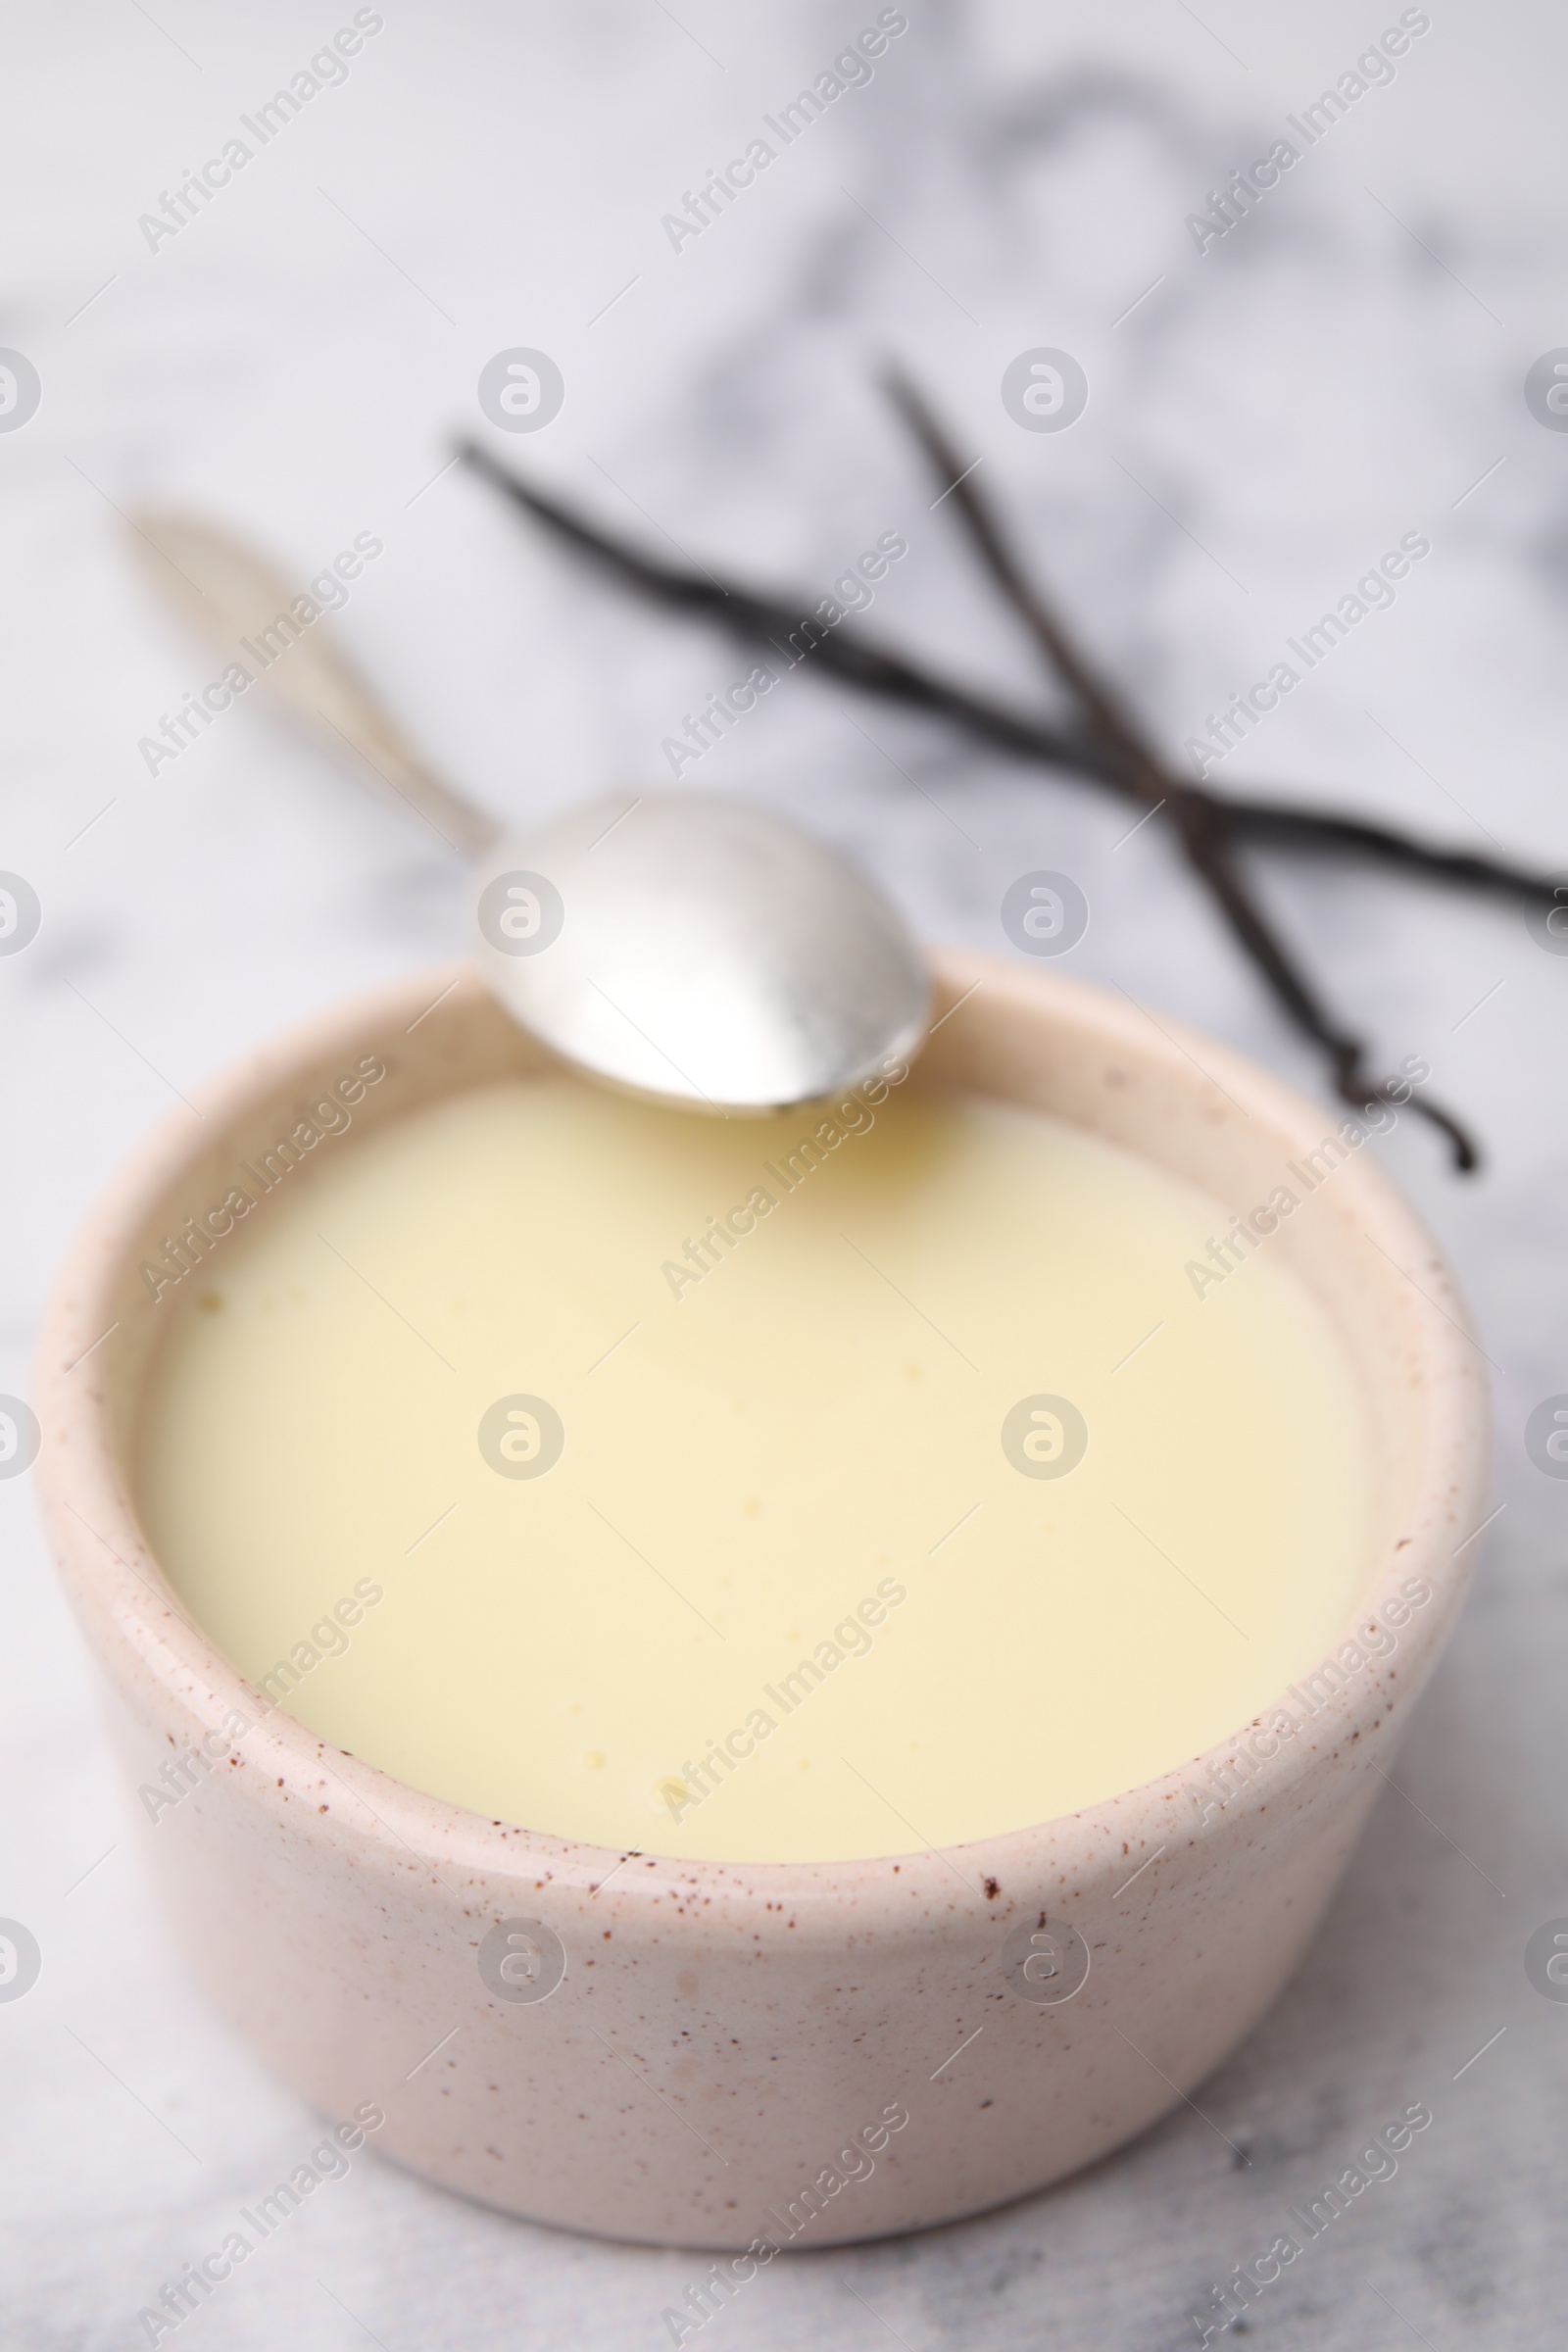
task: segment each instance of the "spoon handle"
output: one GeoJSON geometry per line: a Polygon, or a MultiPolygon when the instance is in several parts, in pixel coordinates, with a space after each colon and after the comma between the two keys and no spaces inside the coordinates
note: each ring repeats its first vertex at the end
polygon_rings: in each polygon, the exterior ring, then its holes
{"type": "Polygon", "coordinates": [[[267,560],[243,541],[199,518],[165,510],[141,510],[132,518],[136,549],[161,594],[231,662],[238,662],[252,678],[262,676],[286,711],[355,779],[375,791],[367,767],[457,849],[478,857],[502,838],[502,825],[456,791],[429,767],[324,628],[319,615],[307,620],[298,608],[310,600],[291,590],[267,560]]]}

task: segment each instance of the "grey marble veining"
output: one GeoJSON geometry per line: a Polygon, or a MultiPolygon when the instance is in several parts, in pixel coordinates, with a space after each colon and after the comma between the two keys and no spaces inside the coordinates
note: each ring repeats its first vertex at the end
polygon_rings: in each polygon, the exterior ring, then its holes
{"type": "MultiPolygon", "coordinates": [[[[1526,410],[1525,369],[1567,337],[1559,95],[1568,29],[1544,7],[1434,8],[1391,81],[1358,97],[1240,223],[1200,251],[1186,221],[1402,12],[1140,0],[1101,13],[907,0],[908,29],[702,234],[673,246],[661,221],[879,11],[593,0],[567,11],[387,7],[354,62],[171,239],[137,222],[354,14],[90,4],[11,27],[1,336],[39,368],[43,405],[0,449],[4,865],[33,880],[47,920],[26,954],[0,961],[1,1388],[24,1392],[40,1300],[70,1230],[123,1151],[204,1072],[308,1007],[462,944],[463,875],[442,847],[240,707],[151,775],[137,746],[209,671],[145,595],[116,511],[147,497],[207,505],[264,538],[301,583],[362,529],[385,541],[334,626],[457,781],[518,814],[665,772],[661,743],[744,663],[730,644],[639,608],[440,468],[496,351],[540,346],[566,378],[562,415],[501,452],[666,554],[820,590],[883,529],[910,540],[863,621],[1019,697],[1050,698],[874,386],[884,355],[916,368],[1093,645],[1176,747],[1410,530],[1433,552],[1212,773],[1378,810],[1445,839],[1568,864],[1560,777],[1568,579],[1568,443],[1526,410]],[[1021,431],[1001,405],[1003,369],[1040,345],[1076,355],[1092,396],[1068,432],[1021,431]]],[[[1276,2009],[1228,2066],[1138,2144],[1049,2195],[929,2236],[781,2262],[693,2340],[709,2347],[1080,2345],[1152,2352],[1197,2339],[1188,2313],[1410,2101],[1430,2103],[1433,2126],[1251,2308],[1247,2330],[1271,2345],[1544,2347],[1559,2340],[1566,2007],[1540,1998],[1522,1968],[1529,1932],[1568,1907],[1561,1759],[1567,1494],[1525,1457],[1525,1416],[1568,1381],[1561,1037],[1568,960],[1541,953],[1518,916],[1363,873],[1260,867],[1270,906],[1390,1061],[1416,1051],[1488,1144],[1485,1175],[1465,1186],[1408,1121],[1387,1151],[1459,1265],[1495,1373],[1499,1504],[1471,1606],[1317,1945],[1276,2009]]],[[[103,1750],[90,1680],[18,1481],[0,1484],[7,1631],[0,1908],[39,1936],[45,1976],[1,2017],[5,2343],[84,2352],[144,2342],[136,2311],[318,2132],[191,1991],[151,1903],[103,1750]]],[[[1094,911],[1072,968],[1215,1030],[1310,1088],[1319,1076],[1226,944],[1156,823],[1128,840],[1122,806],[807,677],[794,678],[685,777],[788,804],[875,867],[926,934],[1001,949],[1000,896],[1031,864],[1072,872],[1094,911]]],[[[661,2313],[702,2270],[692,2257],[575,2241],[484,2212],[366,2158],[319,2194],[177,2337],[214,2348],[668,2343],[661,2313]]]]}

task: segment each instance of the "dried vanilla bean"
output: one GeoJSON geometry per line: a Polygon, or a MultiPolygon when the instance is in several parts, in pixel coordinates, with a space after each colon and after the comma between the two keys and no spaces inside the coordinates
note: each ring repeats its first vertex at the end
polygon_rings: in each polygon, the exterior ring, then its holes
{"type": "MultiPolygon", "coordinates": [[[[1358,1109],[1393,1097],[1366,1074],[1364,1044],[1335,1022],[1239,875],[1232,851],[1247,843],[1391,866],[1422,879],[1545,907],[1556,904],[1553,879],[1493,858],[1440,848],[1355,815],[1243,793],[1224,797],[1177,773],[1156,752],[1115,689],[1093,669],[1021,569],[940,428],[912,387],[900,381],[890,387],[955,498],[987,566],[1080,706],[1084,721],[1077,729],[1053,724],[981,690],[972,689],[865,637],[831,633],[811,618],[811,598],[797,602],[656,560],[515,477],[475,441],[459,443],[458,455],[527,513],[656,602],[713,621],[746,646],[783,653],[791,637],[803,636],[816,664],[846,684],[951,720],[999,749],[1091,781],[1148,808],[1168,808],[1185,855],[1293,1023],[1326,1053],[1340,1099],[1358,1109]]],[[[1469,1171],[1479,1160],[1464,1129],[1434,1102],[1411,1096],[1410,1103],[1450,1138],[1457,1167],[1469,1171]]]]}
{"type": "MultiPolygon", "coordinates": [[[[1443,849],[1353,814],[1244,793],[1222,796],[1189,782],[1187,792],[1219,810],[1230,828],[1246,839],[1401,867],[1418,878],[1549,907],[1555,904],[1553,878],[1485,857],[1443,849]]],[[[851,685],[956,720],[999,748],[1135,797],[1114,757],[1102,746],[1053,727],[986,695],[947,680],[904,657],[867,643],[824,636],[812,649],[820,664],[851,685]]],[[[460,456],[517,504],[627,583],[672,609],[692,611],[723,626],[746,646],[772,644],[801,626],[812,600],[789,601],[661,564],[509,473],[475,443],[460,444],[460,456]]]]}
{"type": "MultiPolygon", "coordinates": [[[[1223,804],[1190,784],[1161,758],[1118,689],[1099,675],[1035,584],[1023,573],[981,493],[930,409],[906,378],[889,377],[891,396],[952,497],[989,572],[1082,709],[1095,735],[1118,754],[1134,788],[1152,809],[1168,810],[1188,863],[1210,892],[1233,932],[1295,1025],[1327,1054],[1340,1099],[1353,1110],[1394,1100],[1389,1085],[1368,1077],[1364,1042],[1336,1023],[1235,865],[1223,804]]],[[[1478,1164],[1474,1144],[1453,1117],[1429,1098],[1408,1095],[1410,1104],[1450,1139],[1456,1166],[1467,1173],[1478,1164]]]]}

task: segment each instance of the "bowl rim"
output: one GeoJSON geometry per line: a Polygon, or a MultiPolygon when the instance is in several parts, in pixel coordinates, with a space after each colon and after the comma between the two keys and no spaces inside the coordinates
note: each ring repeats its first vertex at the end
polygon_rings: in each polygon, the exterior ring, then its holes
{"type": "MultiPolygon", "coordinates": [[[[187,1615],[148,1548],[115,1454],[105,1349],[115,1291],[149,1211],[232,1123],[354,1039],[396,1033],[456,997],[455,1012],[490,999],[475,964],[466,960],[414,970],[316,1012],[231,1061],[189,1098],[203,1124],[176,1109],[160,1122],[110,1177],[71,1243],[42,1323],[35,1393],[44,1439],[36,1467],[41,1512],[72,1606],[112,1686],[156,1721],[218,1730],[236,1712],[248,1721],[232,1760],[253,1766],[221,1781],[300,1838],[326,1833],[317,1803],[331,1781],[357,1800],[350,1811],[332,1802],[330,1836],[380,1881],[465,1870],[497,1900],[521,1886],[589,1900],[616,1870],[614,1911],[668,1897],[672,1879],[735,1925],[736,1906],[752,1925],[782,1899],[829,1934],[876,1888],[955,1902],[955,1874],[975,1893],[1003,1885],[1085,1886],[1168,1843],[1179,1821],[1182,1844],[1202,1846],[1288,1797],[1297,1785],[1419,1692],[1458,1613],[1475,1560],[1490,1457],[1488,1396],[1467,1311],[1438,1246],[1406,1197],[1362,1153],[1336,1169],[1336,1202],[1386,1258],[1425,1374],[1416,1494],[1397,1551],[1399,1575],[1425,1579],[1432,1592],[1389,1653],[1344,1679],[1300,1737],[1250,1755],[1236,1801],[1191,1804],[1195,1783],[1237,1775],[1236,1750],[1274,1715],[1274,1705],[1160,1777],[1052,1820],[949,1845],[836,1861],[763,1863],[684,1859],[648,1849],[609,1847],[495,1820],[421,1790],[321,1739],[258,1690],[187,1615]]],[[[932,951],[934,989],[953,1008],[981,987],[1106,1055],[1137,1062],[1214,1102],[1213,1133],[1226,1129],[1218,1098],[1288,1138],[1288,1154],[1312,1150],[1324,1133],[1325,1109],[1215,1038],[1093,984],[967,951],[932,951]]],[[[1395,1558],[1391,1549],[1346,1619],[1343,1633],[1382,1610],[1395,1558]]]]}

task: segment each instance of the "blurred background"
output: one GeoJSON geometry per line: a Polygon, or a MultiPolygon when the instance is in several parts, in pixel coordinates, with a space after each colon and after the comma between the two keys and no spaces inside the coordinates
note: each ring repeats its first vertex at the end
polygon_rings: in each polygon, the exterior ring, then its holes
{"type": "MultiPolygon", "coordinates": [[[[448,460],[458,431],[663,558],[818,595],[884,532],[908,541],[858,628],[1048,709],[1031,647],[997,605],[875,380],[889,356],[912,369],[1077,625],[1173,753],[1409,532],[1432,552],[1211,774],[1387,816],[1452,845],[1568,870],[1561,744],[1568,719],[1568,435],[1526,373],[1568,341],[1561,111],[1568,21],[1527,0],[1490,10],[1126,0],[1097,12],[979,0],[578,2],[221,10],[203,0],[74,0],[7,24],[0,343],[13,389],[0,407],[0,864],[37,892],[38,935],[0,962],[1,1389],[25,1396],[37,1315],[70,1231],[128,1147],[217,1064],[329,999],[466,946],[466,869],[421,822],[372,800],[246,697],[170,760],[139,748],[221,666],[165,615],[133,556],[125,512],[144,500],[201,509],[260,541],[300,590],[361,533],[381,541],[330,629],[456,783],[518,821],[600,790],[669,780],[664,741],[749,662],[708,627],[660,615],[583,567],[448,460]],[[1065,429],[1038,430],[1003,393],[1009,367],[1040,348],[1077,361],[1089,399],[1065,429]],[[564,387],[559,414],[524,431],[480,405],[481,374],[514,350],[545,353],[564,387]],[[1248,216],[1200,245],[1187,218],[1282,136],[1304,152],[1248,216]],[[763,125],[880,18],[886,48],[787,145],[763,125]],[[1286,126],[1403,18],[1408,46],[1310,145],[1286,126]],[[776,159],[697,235],[664,220],[760,135],[776,159]],[[165,200],[237,136],[251,159],[172,231],[165,200]],[[259,137],[241,125],[303,74],[323,85],[259,137]],[[342,74],[309,62],[358,26],[342,74]]],[[[1363,870],[1256,860],[1265,899],[1384,1071],[1418,1054],[1488,1154],[1469,1181],[1411,1118],[1379,1148],[1449,1250],[1476,1313],[1497,1403],[1497,1508],[1468,1613],[1309,1963],[1247,2046],[1188,2108],[1090,2174],[1007,2211],[925,2237],[777,2263],[703,2338],[752,2348],[1191,2342],[1191,2309],[1406,2102],[1427,2101],[1435,2126],[1249,2314],[1246,2330],[1278,2347],[1552,2343],[1568,2012],[1526,1977],[1527,1938],[1567,1907],[1564,1490],[1526,1456],[1525,1420],[1568,1382],[1562,1072],[1568,958],[1544,952],[1521,913],[1363,870]]],[[[0,1908],[37,1935],[44,1975],[0,2016],[4,2342],[85,2352],[146,2340],[135,2315],[310,2138],[314,2123],[197,2001],[153,1911],[100,1740],[91,1682],[18,1480],[0,1485],[7,1647],[0,1908]]],[[[682,776],[781,805],[871,865],[925,935],[1007,954],[1000,901],[1030,868],[1069,873],[1092,908],[1066,968],[1222,1035],[1310,1091],[1322,1084],[1152,823],[1087,785],[989,754],[943,725],[849,694],[807,666],[682,776]]],[[[567,2239],[467,2205],[366,2157],[187,2326],[213,2351],[668,2342],[660,2314],[700,2271],[691,2258],[567,2239]]]]}

